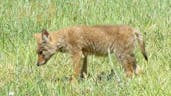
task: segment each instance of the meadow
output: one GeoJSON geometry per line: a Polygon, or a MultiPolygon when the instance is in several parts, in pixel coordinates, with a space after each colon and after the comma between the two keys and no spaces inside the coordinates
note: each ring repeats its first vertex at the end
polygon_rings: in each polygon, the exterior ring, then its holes
{"type": "Polygon", "coordinates": [[[9,96],[7,95],[16,96],[171,96],[171,4],[170,0],[0,0],[0,96],[9,96]],[[69,26],[82,25],[99,25],[101,24],[126,24],[134,27],[140,30],[143,34],[146,45],[149,60],[147,63],[140,52],[139,47],[136,48],[135,53],[137,58],[137,62],[142,68],[144,73],[139,76],[135,76],[131,79],[125,79],[123,69],[117,61],[114,55],[112,54],[107,57],[103,57],[89,56],[88,67],[89,77],[74,84],[70,84],[68,79],[72,74],[72,68],[70,56],[68,53],[64,54],[58,53],[54,56],[51,59],[46,65],[39,67],[36,66],[37,59],[36,50],[36,41],[32,34],[40,32],[44,28],[50,31],[58,30],[69,26]],[[107,80],[107,76],[112,68],[116,74],[111,78],[107,80]],[[103,72],[105,73],[100,81],[96,77],[103,72]]]}

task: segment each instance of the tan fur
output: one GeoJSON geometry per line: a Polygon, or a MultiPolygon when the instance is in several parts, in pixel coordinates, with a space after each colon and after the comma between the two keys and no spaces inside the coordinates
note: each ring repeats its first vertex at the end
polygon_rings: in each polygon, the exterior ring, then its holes
{"type": "Polygon", "coordinates": [[[138,74],[139,68],[140,70],[139,65],[137,68],[136,61],[134,55],[134,53],[135,43],[137,39],[141,50],[143,54],[147,61],[147,58],[145,50],[145,46],[141,35],[140,32],[133,28],[126,25],[98,25],[96,26],[78,26],[70,27],[54,32],[49,32],[48,34],[47,30],[42,31],[42,33],[38,33],[34,35],[37,40],[38,46],[38,65],[40,65],[45,64],[56,51],[59,52],[69,52],[72,56],[73,65],[74,71],[74,77],[78,77],[79,73],[83,78],[83,74],[87,74],[87,56],[93,54],[93,55],[102,56],[106,56],[110,53],[115,53],[116,57],[120,61],[124,68],[127,76],[130,77],[135,73],[138,74]],[[83,58],[82,64],[81,62],[81,58],[83,58]]]}

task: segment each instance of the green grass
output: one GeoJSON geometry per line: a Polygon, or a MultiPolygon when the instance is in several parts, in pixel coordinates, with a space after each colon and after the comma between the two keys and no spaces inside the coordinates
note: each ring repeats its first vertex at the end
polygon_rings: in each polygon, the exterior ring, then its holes
{"type": "Polygon", "coordinates": [[[14,93],[14,96],[171,96],[171,4],[170,0],[0,0],[0,96],[6,96],[12,92],[14,93]],[[146,63],[137,46],[136,55],[138,63],[144,70],[144,74],[135,77],[131,79],[124,79],[124,74],[123,70],[113,55],[111,61],[108,56],[107,58],[101,57],[89,56],[89,62],[88,71],[91,76],[84,80],[74,84],[70,84],[66,77],[72,75],[71,61],[69,58],[69,54],[56,54],[46,65],[39,67],[36,66],[37,55],[36,54],[36,42],[32,35],[35,33],[40,32],[42,28],[46,28],[51,31],[57,30],[68,26],[81,25],[95,25],[98,24],[127,24],[139,29],[143,33],[150,62],[146,63]],[[108,73],[111,68],[113,68],[117,75],[109,80],[103,79],[100,81],[96,80],[97,75],[103,71],[108,73]]]}

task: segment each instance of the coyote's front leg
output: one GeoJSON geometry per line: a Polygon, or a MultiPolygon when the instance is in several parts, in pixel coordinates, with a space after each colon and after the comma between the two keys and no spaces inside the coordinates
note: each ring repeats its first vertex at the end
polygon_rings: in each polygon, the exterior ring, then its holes
{"type": "Polygon", "coordinates": [[[82,52],[83,51],[76,51],[72,53],[72,58],[73,64],[74,74],[72,78],[72,79],[77,78],[78,78],[81,72],[81,56],[83,55],[82,52]]]}

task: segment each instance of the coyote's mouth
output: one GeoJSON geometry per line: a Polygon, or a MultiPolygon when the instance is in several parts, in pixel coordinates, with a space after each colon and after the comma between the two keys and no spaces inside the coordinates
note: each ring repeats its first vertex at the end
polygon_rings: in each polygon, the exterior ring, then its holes
{"type": "Polygon", "coordinates": [[[46,64],[47,61],[45,60],[41,62],[39,62],[38,61],[37,66],[40,66],[46,64]]]}

